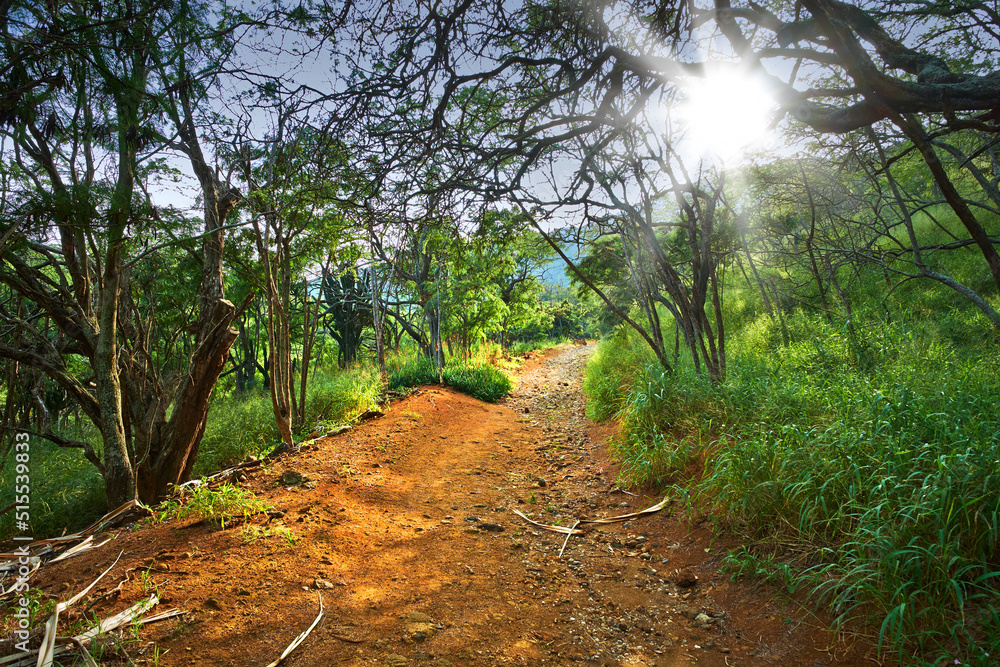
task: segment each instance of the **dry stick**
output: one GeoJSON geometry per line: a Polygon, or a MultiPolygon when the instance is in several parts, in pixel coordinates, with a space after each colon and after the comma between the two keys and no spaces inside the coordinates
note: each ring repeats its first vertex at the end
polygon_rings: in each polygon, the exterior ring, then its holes
{"type": "Polygon", "coordinates": [[[581,521],[577,520],[566,535],[566,537],[562,546],[559,553],[558,558],[561,558],[570,538],[573,533],[573,531],[580,522],[581,521]]]}
{"type": "Polygon", "coordinates": [[[123,550],[108,569],[107,569],[85,589],[68,600],[57,604],[53,613],[46,623],[45,630],[37,662],[38,667],[51,667],[54,657],[54,647],[59,614],[87,595],[90,591],[117,563],[123,553],[123,550]]]}
{"type": "Polygon", "coordinates": [[[319,593],[319,599],[320,607],[318,615],[310,627],[298,636],[285,650],[278,658],[266,667],[276,667],[296,648],[304,641],[317,625],[323,616],[323,606],[322,595],[319,593]]]}
{"type": "MultiPolygon", "coordinates": [[[[578,519],[572,528],[561,526],[542,524],[534,521],[516,509],[513,512],[535,526],[544,530],[566,534],[568,542],[568,535],[577,534],[583,534],[584,531],[576,529],[577,525],[586,524],[610,524],[622,522],[642,516],[653,514],[660,511],[665,508],[670,499],[668,496],[655,505],[638,512],[606,518],[588,519],[578,519]]],[[[565,549],[565,542],[562,548],[565,549]]],[[[559,554],[562,555],[562,549],[559,554]]]]}
{"type": "Polygon", "coordinates": [[[73,638],[82,641],[90,641],[101,634],[105,634],[126,624],[134,621],[144,613],[154,606],[159,603],[159,597],[154,592],[150,597],[139,602],[125,610],[105,619],[98,625],[81,634],[73,638]]]}

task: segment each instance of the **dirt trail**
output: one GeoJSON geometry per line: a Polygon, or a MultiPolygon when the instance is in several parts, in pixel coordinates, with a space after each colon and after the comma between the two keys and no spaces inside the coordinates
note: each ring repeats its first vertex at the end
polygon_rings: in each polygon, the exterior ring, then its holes
{"type": "Polygon", "coordinates": [[[515,507],[544,523],[571,524],[577,517],[621,515],[656,503],[660,498],[632,496],[616,489],[614,471],[605,452],[609,429],[587,423],[580,384],[583,366],[592,347],[566,347],[524,365],[515,393],[499,405],[489,405],[444,388],[427,388],[394,404],[387,414],[251,474],[242,486],[262,496],[284,515],[222,530],[195,523],[144,526],[124,533],[100,550],[45,568],[39,583],[61,600],[85,586],[124,549],[123,561],[91,597],[113,588],[131,567],[120,596],[111,596],[93,608],[102,618],[135,602],[154,584],[169,605],[192,611],[185,618],[148,626],[128,649],[138,664],[150,664],[155,642],[163,665],[267,665],[315,619],[321,594],[326,608],[324,620],[284,664],[295,666],[364,665],[732,665],[868,665],[873,654],[868,644],[835,639],[795,606],[771,602],[769,591],[749,589],[716,572],[728,544],[670,511],[573,536],[559,559],[563,536],[535,529],[511,512],[515,507]],[[306,476],[305,484],[285,485],[280,480],[288,471],[306,476]]]}

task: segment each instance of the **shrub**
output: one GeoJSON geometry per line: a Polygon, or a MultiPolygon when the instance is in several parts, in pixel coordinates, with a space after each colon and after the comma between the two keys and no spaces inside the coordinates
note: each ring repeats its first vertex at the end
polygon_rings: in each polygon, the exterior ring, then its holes
{"type": "Polygon", "coordinates": [[[389,372],[388,386],[390,390],[395,390],[433,384],[437,384],[439,380],[438,372],[433,360],[425,357],[417,357],[406,361],[398,368],[389,372]]]}
{"type": "MultiPolygon", "coordinates": [[[[502,371],[487,363],[476,364],[449,364],[442,370],[441,377],[446,385],[484,401],[495,402],[509,393],[512,388],[512,384],[508,376],[502,371]]],[[[388,384],[390,390],[395,390],[439,383],[439,374],[433,360],[423,357],[417,357],[403,361],[399,367],[390,372],[388,384]]]]}
{"type": "Polygon", "coordinates": [[[449,366],[444,369],[443,376],[446,384],[462,392],[484,401],[495,402],[507,395],[512,389],[511,379],[502,371],[486,364],[475,366],[449,366]]]}

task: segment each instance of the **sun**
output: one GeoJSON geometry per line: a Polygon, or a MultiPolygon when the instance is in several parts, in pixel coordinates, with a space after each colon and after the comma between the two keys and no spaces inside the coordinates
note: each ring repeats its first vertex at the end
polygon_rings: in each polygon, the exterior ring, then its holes
{"type": "Polygon", "coordinates": [[[750,148],[759,145],[767,134],[776,103],[758,78],[737,68],[711,70],[707,75],[685,84],[680,88],[681,100],[676,109],[676,118],[684,131],[685,139],[697,153],[729,161],[737,159],[750,148]]]}

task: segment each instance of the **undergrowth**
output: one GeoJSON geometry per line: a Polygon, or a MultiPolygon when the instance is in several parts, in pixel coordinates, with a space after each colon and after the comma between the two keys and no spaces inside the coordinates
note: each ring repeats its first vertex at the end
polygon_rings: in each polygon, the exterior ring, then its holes
{"type": "Polygon", "coordinates": [[[444,367],[439,375],[438,370],[431,359],[421,357],[408,360],[400,364],[390,372],[388,382],[389,390],[395,390],[425,385],[438,384],[440,379],[445,385],[484,401],[495,402],[507,395],[512,390],[512,382],[507,374],[487,363],[463,363],[451,362],[444,367]]]}
{"type": "Polygon", "coordinates": [[[931,663],[946,656],[948,664],[991,664],[987,655],[1000,656],[997,592],[1000,579],[1000,361],[987,349],[964,346],[945,335],[904,324],[871,324],[862,332],[832,325],[817,317],[799,314],[788,317],[784,333],[767,317],[747,323],[729,338],[729,372],[726,381],[715,387],[683,366],[672,374],[663,372],[634,336],[622,331],[602,343],[588,367],[586,384],[589,412],[600,419],[617,414],[624,428],[616,447],[628,482],[662,484],[676,480],[693,459],[706,459],[700,475],[687,489],[757,548],[731,555],[726,566],[734,573],[770,580],[787,590],[805,592],[817,605],[832,610],[837,624],[860,620],[877,626],[880,649],[903,658],[914,653],[931,663]],[[765,555],[779,544],[806,556],[791,565],[765,555]]]}
{"type": "Polygon", "coordinates": [[[223,529],[235,520],[241,520],[246,523],[255,516],[271,509],[266,503],[247,491],[227,483],[213,489],[203,483],[187,489],[181,489],[178,495],[162,503],[157,510],[154,518],[161,523],[168,520],[183,520],[190,517],[195,517],[214,524],[223,529]]]}

